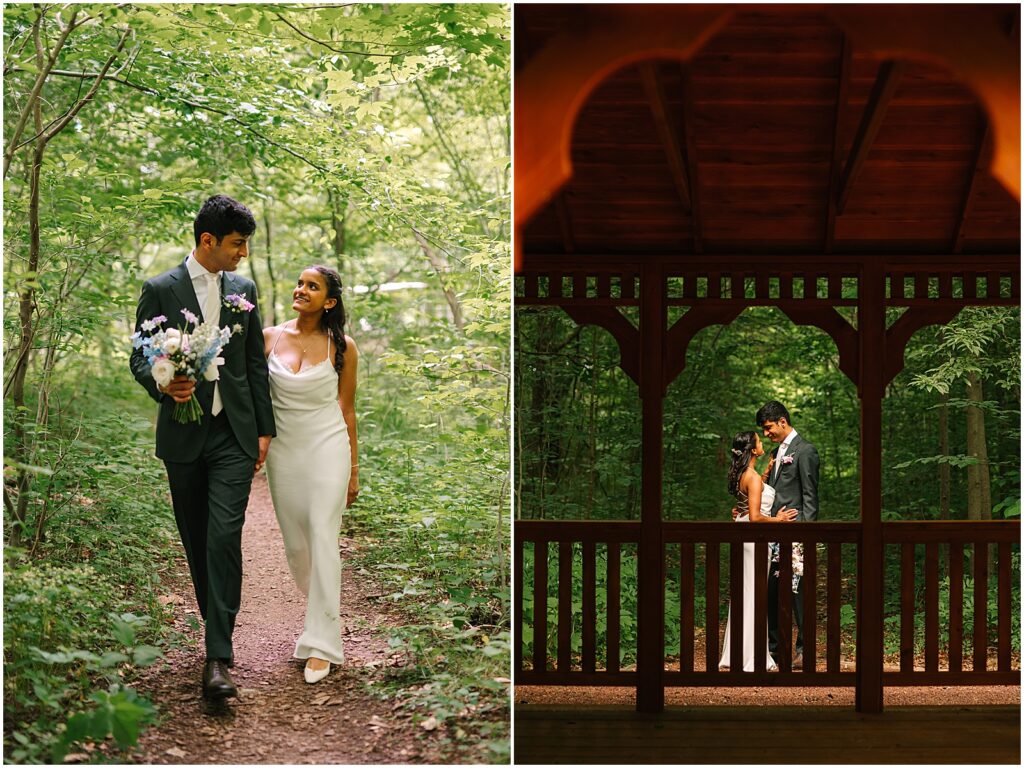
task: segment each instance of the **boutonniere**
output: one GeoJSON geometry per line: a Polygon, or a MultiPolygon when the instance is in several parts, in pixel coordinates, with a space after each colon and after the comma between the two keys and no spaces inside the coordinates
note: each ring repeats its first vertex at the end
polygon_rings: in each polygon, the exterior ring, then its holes
{"type": "MultiPolygon", "coordinates": [[[[247,300],[245,294],[231,294],[224,297],[222,303],[224,307],[230,311],[232,315],[239,316],[245,313],[249,313],[254,309],[255,305],[247,300]]],[[[233,327],[233,332],[244,332],[240,323],[235,323],[233,327]]]]}
{"type": "Polygon", "coordinates": [[[784,465],[792,464],[795,457],[792,455],[785,455],[781,460],[781,464],[784,465]]]}

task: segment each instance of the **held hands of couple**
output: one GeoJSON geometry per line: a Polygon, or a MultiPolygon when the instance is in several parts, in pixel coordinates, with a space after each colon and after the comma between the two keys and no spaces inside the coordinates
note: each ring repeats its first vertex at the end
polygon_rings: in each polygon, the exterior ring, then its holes
{"type": "Polygon", "coordinates": [[[258,436],[259,448],[259,452],[257,460],[254,467],[254,474],[260,471],[264,464],[272,437],[268,435],[258,436]]]}

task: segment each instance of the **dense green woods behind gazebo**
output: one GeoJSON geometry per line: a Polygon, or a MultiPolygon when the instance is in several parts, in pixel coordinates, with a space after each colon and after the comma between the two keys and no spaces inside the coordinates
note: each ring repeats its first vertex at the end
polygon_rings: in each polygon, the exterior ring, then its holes
{"type": "MultiPolygon", "coordinates": [[[[725,487],[729,448],[735,432],[757,429],[753,415],[764,402],[776,398],[790,407],[796,428],[818,446],[821,457],[821,522],[858,519],[858,406],[856,389],[839,370],[835,344],[818,329],[796,326],[775,309],[750,308],[729,325],[704,329],[689,346],[686,371],[668,388],[665,405],[664,518],[678,520],[723,520],[732,504],[725,487]]],[[[985,519],[1019,516],[1019,309],[981,308],[964,310],[951,325],[918,331],[907,352],[907,368],[889,385],[884,402],[883,517],[892,520],[985,519]]],[[[525,519],[638,519],[640,498],[640,404],[634,383],[619,369],[619,351],[610,335],[594,326],[578,326],[562,311],[551,308],[517,309],[516,384],[519,395],[516,423],[518,515],[525,519]]]]}
{"type": "Polygon", "coordinates": [[[4,646],[5,760],[46,763],[87,741],[128,746],[154,711],[129,688],[137,670],[180,641],[167,633],[164,578],[180,553],[162,467],[153,457],[153,403],[131,378],[127,362],[140,282],[182,261],[193,245],[192,219],[205,197],[224,192],[248,204],[259,223],[241,273],[257,282],[265,325],[291,319],[291,289],[301,267],[319,262],[338,268],[343,278],[350,330],[361,351],[358,405],[363,494],[344,520],[347,533],[370,543],[352,570],[376,574],[389,600],[406,610],[410,626],[391,640],[409,663],[388,678],[410,710],[459,725],[452,752],[486,762],[507,756],[508,549],[509,289],[509,7],[501,5],[17,5],[4,8],[4,347],[5,537],[4,646]],[[440,664],[446,673],[425,687],[440,664]]]}

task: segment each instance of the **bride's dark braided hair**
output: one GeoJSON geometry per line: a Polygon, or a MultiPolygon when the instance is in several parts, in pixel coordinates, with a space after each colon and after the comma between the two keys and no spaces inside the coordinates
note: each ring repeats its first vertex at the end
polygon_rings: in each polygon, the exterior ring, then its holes
{"type": "Polygon", "coordinates": [[[332,268],[320,265],[315,265],[309,268],[318,272],[325,279],[327,298],[336,298],[336,304],[321,315],[320,328],[329,334],[337,350],[334,366],[339,375],[343,367],[344,354],[347,348],[344,330],[346,315],[342,300],[342,284],[340,274],[332,268]]]}
{"type": "Polygon", "coordinates": [[[734,436],[731,450],[732,460],[728,475],[728,491],[731,496],[736,496],[738,492],[739,479],[749,464],[757,444],[755,432],[751,431],[739,432],[734,436]]]}

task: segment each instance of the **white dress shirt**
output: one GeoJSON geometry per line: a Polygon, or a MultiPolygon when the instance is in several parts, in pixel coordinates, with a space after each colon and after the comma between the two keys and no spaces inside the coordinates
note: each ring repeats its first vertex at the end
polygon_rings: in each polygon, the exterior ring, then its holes
{"type": "MultiPolygon", "coordinates": [[[[194,251],[185,262],[203,317],[203,322],[219,323],[220,307],[220,286],[221,274],[217,272],[210,272],[195,258],[194,251]]],[[[215,417],[223,408],[222,399],[219,392],[219,383],[215,382],[211,413],[215,417]]]]}
{"type": "Polygon", "coordinates": [[[782,460],[786,454],[792,441],[798,434],[796,430],[793,428],[789,434],[780,445],[775,459],[775,463],[773,467],[773,480],[776,478],[781,470],[782,460]]]}

